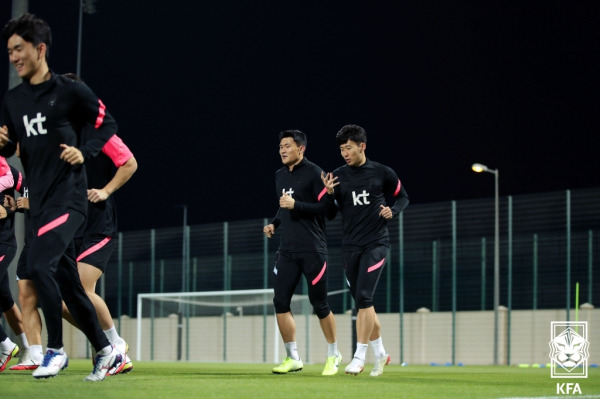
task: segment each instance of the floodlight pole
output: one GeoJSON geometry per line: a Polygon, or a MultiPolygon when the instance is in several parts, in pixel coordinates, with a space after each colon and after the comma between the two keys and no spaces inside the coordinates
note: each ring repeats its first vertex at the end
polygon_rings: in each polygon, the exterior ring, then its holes
{"type": "Polygon", "coordinates": [[[472,165],[472,170],[478,173],[483,172],[493,173],[495,177],[494,224],[494,278],[493,297],[494,319],[494,352],[493,357],[494,365],[499,365],[499,317],[500,275],[499,271],[500,267],[500,254],[499,231],[499,173],[498,169],[490,169],[486,166],[481,164],[476,163],[472,165]]]}
{"type": "Polygon", "coordinates": [[[79,5],[79,12],[78,33],[77,52],[76,75],[80,77],[81,77],[81,61],[82,39],[82,35],[83,13],[83,0],[80,0],[79,5]]]}

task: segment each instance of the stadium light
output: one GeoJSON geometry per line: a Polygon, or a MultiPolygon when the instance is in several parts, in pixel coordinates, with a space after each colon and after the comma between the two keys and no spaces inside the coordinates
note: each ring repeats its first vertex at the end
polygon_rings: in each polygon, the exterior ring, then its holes
{"type": "Polygon", "coordinates": [[[478,163],[474,163],[472,166],[472,170],[477,173],[486,172],[494,174],[495,178],[495,203],[494,238],[494,280],[493,297],[494,319],[494,365],[498,365],[499,349],[499,316],[498,312],[499,304],[499,271],[500,267],[499,254],[499,173],[498,169],[490,169],[485,165],[478,163]]]}

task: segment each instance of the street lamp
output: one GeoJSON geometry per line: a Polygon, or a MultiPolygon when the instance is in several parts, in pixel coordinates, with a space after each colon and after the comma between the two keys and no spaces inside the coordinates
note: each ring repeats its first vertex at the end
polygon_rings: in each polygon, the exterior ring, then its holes
{"type": "Polygon", "coordinates": [[[498,313],[499,303],[499,262],[500,264],[499,248],[499,173],[498,169],[490,169],[485,165],[478,163],[474,163],[472,166],[472,170],[477,173],[486,172],[494,174],[495,178],[495,209],[494,232],[494,281],[493,296],[494,318],[494,365],[498,365],[499,327],[499,317],[498,313]]]}

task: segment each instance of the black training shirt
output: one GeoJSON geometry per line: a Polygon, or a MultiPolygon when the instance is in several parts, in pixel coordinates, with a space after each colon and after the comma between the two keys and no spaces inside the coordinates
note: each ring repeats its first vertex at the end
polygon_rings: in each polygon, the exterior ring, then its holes
{"type": "MultiPolygon", "coordinates": [[[[12,89],[6,94],[2,110],[0,123],[7,125],[10,139],[13,143],[19,143],[21,157],[30,192],[30,210],[32,215],[37,215],[45,209],[68,207],[79,211],[85,214],[87,208],[86,179],[84,165],[72,166],[59,158],[62,150],[60,144],[78,147],[86,160],[98,154],[107,140],[117,131],[117,124],[98,97],[89,88],[85,83],[51,73],[50,80],[33,86],[26,81],[12,89]],[[95,136],[80,147],[80,137],[82,128],[86,123],[93,125],[95,136]]],[[[15,151],[15,144],[6,146],[0,150],[0,154],[9,158],[15,151]]]]}
{"type": "Polygon", "coordinates": [[[354,250],[363,249],[372,245],[384,245],[389,246],[389,233],[387,227],[387,220],[379,215],[382,205],[386,206],[386,197],[394,201],[391,207],[394,218],[409,204],[408,196],[396,174],[391,168],[368,159],[362,166],[356,167],[345,165],[335,170],[332,175],[338,178],[339,185],[335,187],[334,196],[342,215],[343,231],[343,250],[354,250]]]}
{"type": "Polygon", "coordinates": [[[299,164],[295,165],[291,172],[286,165],[275,172],[277,199],[281,197],[283,190],[295,199],[294,210],[280,208],[272,222],[280,234],[280,244],[279,251],[286,252],[318,252],[326,254],[327,250],[325,227],[325,213],[328,207],[332,206],[332,196],[328,195],[321,179],[321,168],[304,158],[299,164]]]}

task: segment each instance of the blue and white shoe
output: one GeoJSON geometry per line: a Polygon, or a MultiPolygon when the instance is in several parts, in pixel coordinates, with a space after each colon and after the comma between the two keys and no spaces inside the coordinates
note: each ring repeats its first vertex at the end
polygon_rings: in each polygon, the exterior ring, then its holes
{"type": "Polygon", "coordinates": [[[47,350],[41,365],[33,371],[32,376],[37,379],[43,378],[47,378],[56,376],[62,370],[68,367],[68,358],[65,352],[61,353],[50,350],[47,350]]]}

